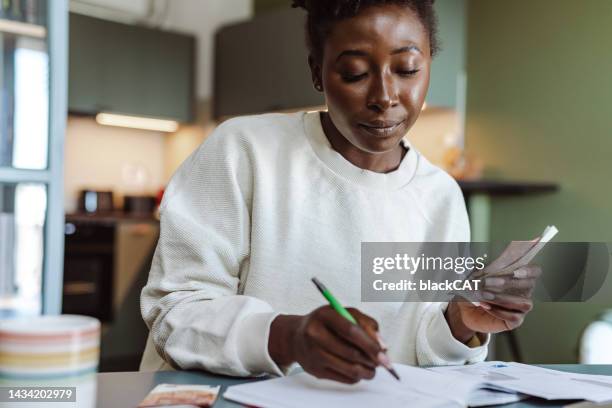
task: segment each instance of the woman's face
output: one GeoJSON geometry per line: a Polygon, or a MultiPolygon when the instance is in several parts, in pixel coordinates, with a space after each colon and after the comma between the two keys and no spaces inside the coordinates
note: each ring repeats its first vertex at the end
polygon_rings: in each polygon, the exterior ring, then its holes
{"type": "Polygon", "coordinates": [[[333,27],[324,44],[323,59],[318,63],[311,60],[313,78],[322,85],[330,117],[335,127],[349,143],[361,151],[374,154],[388,152],[397,147],[401,139],[415,122],[422,108],[429,84],[431,57],[428,34],[416,13],[408,7],[388,4],[368,7],[355,17],[339,21],[333,27]]]}

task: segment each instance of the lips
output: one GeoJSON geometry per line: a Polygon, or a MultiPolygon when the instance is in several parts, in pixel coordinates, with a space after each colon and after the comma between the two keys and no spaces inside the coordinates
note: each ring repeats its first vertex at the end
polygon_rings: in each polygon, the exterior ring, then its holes
{"type": "Polygon", "coordinates": [[[358,125],[363,129],[369,133],[378,136],[388,136],[392,134],[402,125],[403,121],[375,121],[371,122],[365,123],[358,125]]]}

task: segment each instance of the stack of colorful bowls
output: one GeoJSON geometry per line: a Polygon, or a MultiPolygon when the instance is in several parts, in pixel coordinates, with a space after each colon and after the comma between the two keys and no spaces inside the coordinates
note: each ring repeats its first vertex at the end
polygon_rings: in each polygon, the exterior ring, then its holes
{"type": "MultiPolygon", "coordinates": [[[[90,317],[73,315],[60,315],[0,320],[0,385],[5,386],[33,387],[48,386],[64,386],[77,387],[77,398],[83,403],[93,398],[95,402],[95,375],[98,366],[100,339],[100,324],[98,320],[90,317]]],[[[89,404],[78,404],[78,406],[85,406],[89,404]]]]}
{"type": "Polygon", "coordinates": [[[99,358],[100,326],[98,320],[90,317],[70,315],[60,316],[42,316],[33,318],[5,320],[0,321],[0,379],[50,379],[96,372],[99,358]]]}

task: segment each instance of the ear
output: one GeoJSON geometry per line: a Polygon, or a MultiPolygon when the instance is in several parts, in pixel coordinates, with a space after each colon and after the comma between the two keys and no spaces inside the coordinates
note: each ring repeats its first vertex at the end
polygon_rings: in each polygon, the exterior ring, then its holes
{"type": "Polygon", "coordinates": [[[308,55],[308,61],[311,73],[312,82],[314,87],[317,91],[322,92],[323,90],[322,72],[320,64],[316,60],[312,55],[308,55]]]}

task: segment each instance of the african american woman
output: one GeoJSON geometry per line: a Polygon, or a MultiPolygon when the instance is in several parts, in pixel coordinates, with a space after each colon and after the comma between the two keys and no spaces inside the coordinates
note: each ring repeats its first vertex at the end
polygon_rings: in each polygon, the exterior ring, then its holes
{"type": "Polygon", "coordinates": [[[409,303],[387,302],[361,303],[360,242],[470,242],[470,228],[462,194],[455,180],[421,155],[404,138],[420,114],[428,91],[431,61],[437,49],[436,22],[432,0],[294,0],[294,6],[307,10],[306,32],[313,86],[324,94],[327,110],[318,112],[278,113],[235,118],[222,123],[179,169],[168,186],[161,207],[161,233],[147,284],[141,294],[141,310],[150,332],[141,369],[198,369],[237,376],[268,374],[284,375],[296,362],[313,376],[351,383],[374,377],[376,367],[389,358],[395,362],[416,365],[465,364],[485,359],[490,334],[518,327],[532,306],[530,287],[538,270],[524,270],[523,296],[505,297],[503,290],[491,288],[489,300],[481,308],[464,301],[409,303]],[[350,309],[360,326],[353,325],[324,303],[309,279],[319,276],[350,309]],[[386,355],[378,338],[385,338],[386,355]]]}

